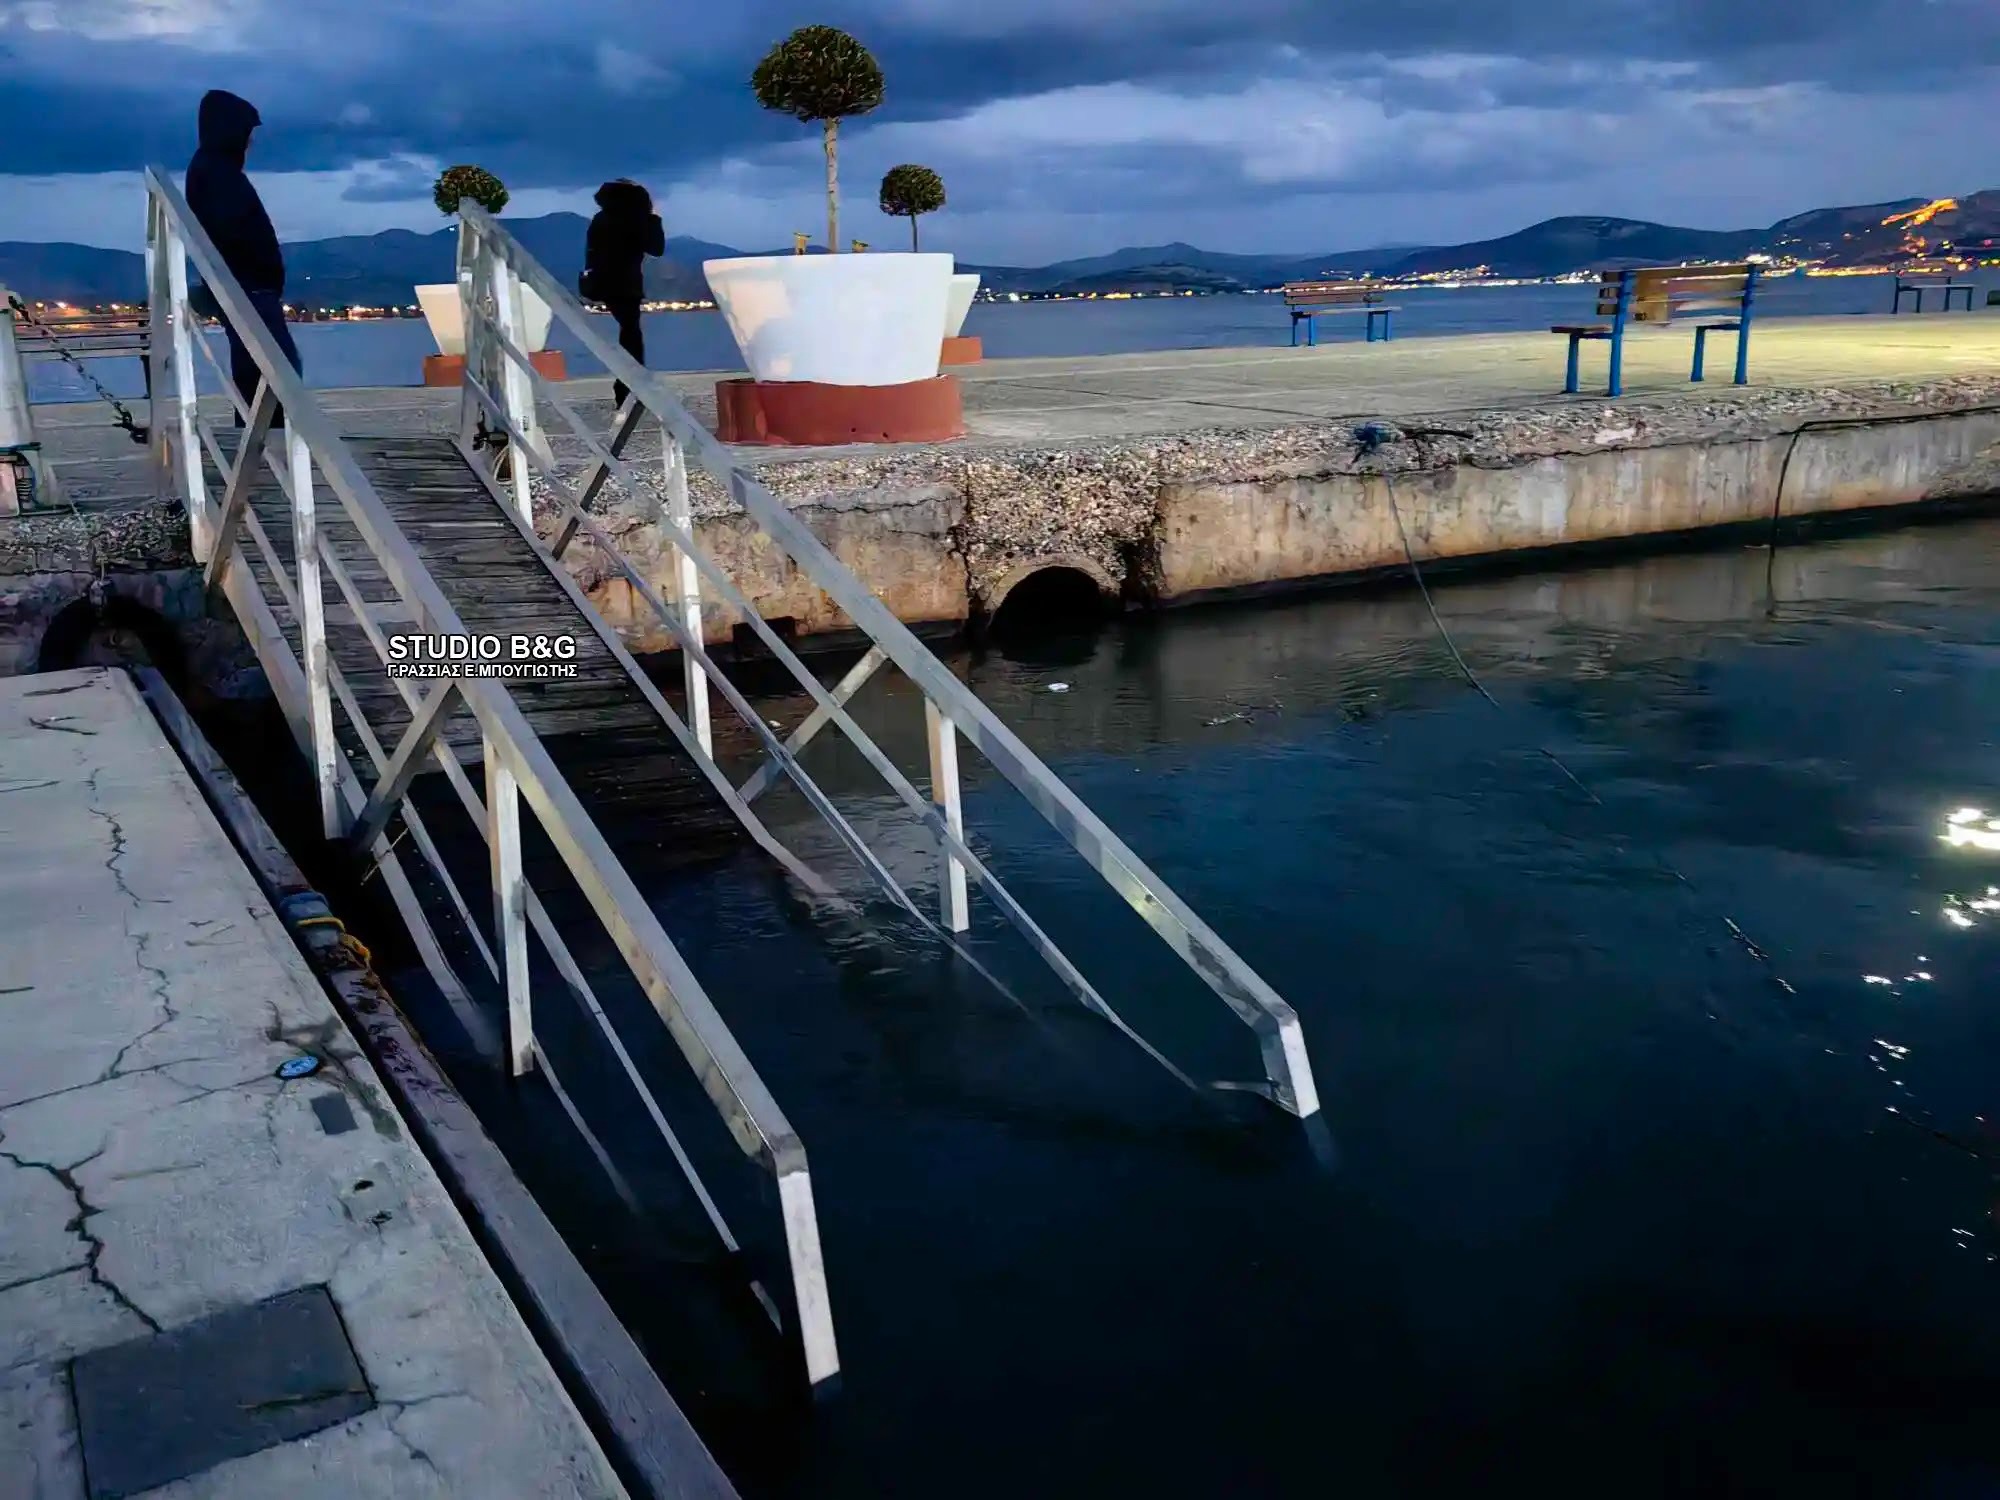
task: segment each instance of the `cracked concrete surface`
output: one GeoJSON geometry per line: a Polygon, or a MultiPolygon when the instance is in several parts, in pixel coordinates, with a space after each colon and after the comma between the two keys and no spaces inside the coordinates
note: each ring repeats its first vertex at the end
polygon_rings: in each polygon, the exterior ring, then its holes
{"type": "Polygon", "coordinates": [[[302,1286],[327,1284],[379,1405],[342,1425],[246,1456],[151,1493],[169,1497],[368,1496],[557,1497],[622,1495],[616,1478],[372,1073],[124,673],[94,670],[0,681],[0,1085],[0,1491],[9,1500],[75,1500],[85,1489],[66,1366],[74,1356],[302,1286]],[[310,1105],[316,1095],[338,1090],[365,1127],[328,1137],[310,1105]],[[307,1080],[280,1082],[275,1067],[299,1049],[316,1051],[329,1065],[307,1080]]]}

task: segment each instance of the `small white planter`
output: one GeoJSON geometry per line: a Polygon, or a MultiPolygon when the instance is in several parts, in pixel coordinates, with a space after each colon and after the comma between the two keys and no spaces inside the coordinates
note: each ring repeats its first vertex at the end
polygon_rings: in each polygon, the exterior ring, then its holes
{"type": "Polygon", "coordinates": [[[944,335],[947,339],[959,337],[980,283],[978,273],[957,273],[952,276],[944,335]]]}
{"type": "MultiPolygon", "coordinates": [[[[420,307],[440,354],[451,356],[464,356],[466,336],[458,283],[421,285],[415,288],[420,307]]],[[[527,336],[526,351],[533,354],[545,348],[553,312],[543,299],[529,287],[522,286],[522,297],[527,336]]]]}
{"type": "Polygon", "coordinates": [[[422,313],[440,354],[450,356],[462,356],[465,352],[465,330],[458,283],[419,285],[415,290],[422,313]]]}
{"type": "Polygon", "coordinates": [[[811,382],[848,386],[895,385],[934,378],[938,373],[941,329],[946,324],[953,270],[951,254],[866,252],[807,256],[743,257],[706,261],[703,268],[713,295],[753,378],[762,382],[811,382]]]}

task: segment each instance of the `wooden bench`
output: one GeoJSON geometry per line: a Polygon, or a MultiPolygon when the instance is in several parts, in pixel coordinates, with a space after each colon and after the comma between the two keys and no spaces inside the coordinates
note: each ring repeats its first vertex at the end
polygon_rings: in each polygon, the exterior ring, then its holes
{"type": "Polygon", "coordinates": [[[145,309],[123,312],[93,312],[32,306],[28,317],[15,314],[15,344],[24,361],[61,361],[64,351],[78,359],[109,358],[138,358],[150,400],[151,390],[151,336],[149,315],[145,309]]]}
{"type": "Polygon", "coordinates": [[[1913,295],[1915,300],[1914,312],[1922,314],[1924,293],[1929,289],[1942,292],[1943,310],[1950,311],[1953,294],[1963,293],[1965,310],[1972,311],[1974,287],[1972,283],[1953,280],[1954,274],[1959,268],[1951,262],[1912,263],[1895,275],[1891,313],[1900,313],[1904,295],[1913,295]]]}
{"type": "Polygon", "coordinates": [[[1664,325],[1683,315],[1728,312],[1734,315],[1696,322],[1690,382],[1699,383],[1705,379],[1705,341],[1709,332],[1734,331],[1738,336],[1734,384],[1747,385],[1749,337],[1760,267],[1748,264],[1644,267],[1601,273],[1596,313],[1612,322],[1553,326],[1551,331],[1569,338],[1564,393],[1577,393],[1579,380],[1579,347],[1583,340],[1609,340],[1610,346],[1608,396],[1622,395],[1622,357],[1626,333],[1631,324],[1664,325]]]}
{"type": "Polygon", "coordinates": [[[1391,335],[1391,314],[1401,308],[1383,302],[1381,284],[1367,281],[1287,282],[1283,288],[1284,301],[1291,315],[1292,347],[1298,346],[1300,322],[1307,324],[1307,345],[1317,346],[1315,318],[1322,315],[1352,313],[1366,314],[1366,342],[1378,341],[1377,319],[1380,323],[1379,340],[1388,341],[1391,335]]]}

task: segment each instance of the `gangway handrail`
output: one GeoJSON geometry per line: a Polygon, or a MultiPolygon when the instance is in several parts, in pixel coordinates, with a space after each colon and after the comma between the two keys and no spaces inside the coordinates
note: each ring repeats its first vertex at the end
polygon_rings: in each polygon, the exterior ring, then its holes
{"type": "MultiPolygon", "coordinates": [[[[687,465],[691,457],[924,696],[931,749],[932,797],[924,801],[781,638],[736,594],[745,622],[812,695],[822,720],[836,723],[941,843],[941,903],[946,926],[964,931],[966,875],[978,879],[1040,952],[1089,1004],[1089,984],[981,865],[964,840],[955,754],[959,735],[978,748],[1029,803],[1257,1036],[1271,1097],[1301,1118],[1317,1113],[1319,1101],[1298,1018],[1291,1007],[1139,858],[764,485],[738,464],[661,377],[645,368],[596,328],[582,306],[493,216],[468,199],[460,201],[460,288],[468,319],[461,437],[471,439],[473,418],[493,417],[523,461],[511,464],[514,509],[521,524],[533,526],[528,470],[540,468],[565,513],[556,556],[580,528],[632,579],[637,573],[586,511],[599,486],[615,473],[641,499],[621,452],[643,409],[661,425],[669,498],[654,520],[675,553],[672,606],[649,584],[640,590],[682,647],[691,721],[706,752],[708,686],[733,696],[703,649],[697,573],[734,594],[720,568],[699,549],[687,496],[687,465]],[[608,445],[597,441],[532,363],[518,335],[525,327],[520,292],[531,287],[561,324],[632,393],[608,445]],[[533,402],[539,392],[556,407],[598,459],[580,494],[565,482],[537,422],[533,402]]],[[[752,712],[745,719],[782,771],[815,798],[794,757],[752,712]]]]}
{"type": "MultiPolygon", "coordinates": [[[[197,556],[237,610],[313,767],[324,831],[331,839],[350,833],[369,803],[332,731],[334,701],[355,714],[355,700],[330,654],[325,632],[322,565],[345,586],[341,562],[317,523],[313,478],[315,469],[423,632],[471,633],[275,340],[164,169],[147,168],[149,281],[156,397],[175,391],[174,436],[155,414],[152,438],[164,473],[169,445],[197,556]],[[246,424],[233,463],[201,416],[195,369],[196,347],[214,363],[189,306],[187,262],[191,260],[259,371],[259,388],[246,407],[232,391],[227,399],[246,424]],[[289,579],[249,505],[250,480],[267,464],[292,510],[297,580],[289,579]],[[295,656],[246,566],[230,566],[244,552],[243,535],[258,548],[298,621],[301,651],[295,656]],[[211,497],[203,465],[206,450],[226,481],[221,499],[211,497]],[[266,443],[279,411],[285,420],[281,462],[266,443]]],[[[438,735],[456,692],[482,731],[487,782],[485,835],[493,853],[498,967],[505,971],[512,1067],[519,1074],[543,1060],[533,1038],[526,939],[535,899],[522,871],[519,806],[525,800],[741,1148],[775,1174],[808,1379],[817,1385],[836,1376],[839,1367],[808,1167],[802,1143],[636,886],[584,809],[503,682],[463,678],[436,687],[378,773],[449,755],[438,735]]],[[[379,832],[371,849],[387,865],[396,856],[379,832]]],[[[429,856],[440,877],[451,883],[441,861],[429,856]]],[[[369,642],[387,660],[377,631],[369,642]]]]}

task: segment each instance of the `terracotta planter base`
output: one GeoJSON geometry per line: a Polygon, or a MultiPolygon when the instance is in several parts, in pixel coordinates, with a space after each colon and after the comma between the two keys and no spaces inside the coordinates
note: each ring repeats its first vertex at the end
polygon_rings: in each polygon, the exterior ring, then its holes
{"type": "Polygon", "coordinates": [[[806,382],[760,382],[743,377],[717,382],[718,438],[727,443],[768,445],[829,446],[858,443],[937,442],[965,436],[960,387],[953,377],[940,375],[935,378],[888,386],[848,386],[806,382]]]}
{"type": "Polygon", "coordinates": [[[961,365],[981,362],[983,358],[983,347],[980,337],[959,335],[944,338],[939,362],[944,365],[961,365]]]}
{"type": "MultiPolygon", "coordinates": [[[[423,384],[427,387],[456,387],[463,381],[464,356],[437,354],[425,357],[423,364],[423,384]]],[[[566,379],[566,363],[562,351],[545,350],[530,354],[530,362],[535,370],[548,380],[559,381],[566,379]]]]}

